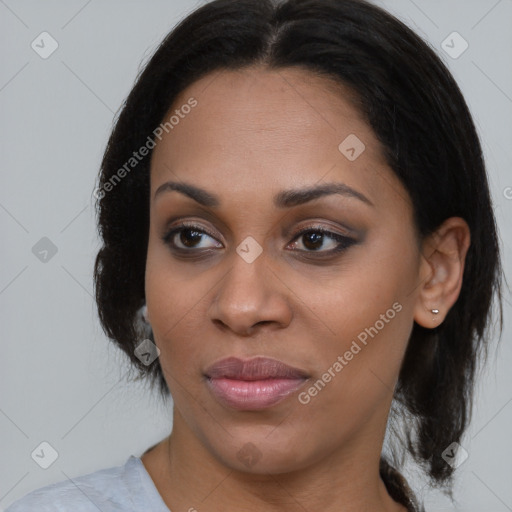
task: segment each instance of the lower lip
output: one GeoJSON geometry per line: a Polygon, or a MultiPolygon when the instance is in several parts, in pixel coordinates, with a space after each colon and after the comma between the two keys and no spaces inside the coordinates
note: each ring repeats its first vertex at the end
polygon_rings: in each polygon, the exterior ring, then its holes
{"type": "Polygon", "coordinates": [[[249,381],[237,380],[225,378],[208,378],[207,383],[214,396],[223,404],[235,409],[242,410],[259,410],[271,407],[284,400],[291,394],[298,390],[307,379],[301,378],[296,379],[282,378],[276,378],[261,380],[249,381]]]}

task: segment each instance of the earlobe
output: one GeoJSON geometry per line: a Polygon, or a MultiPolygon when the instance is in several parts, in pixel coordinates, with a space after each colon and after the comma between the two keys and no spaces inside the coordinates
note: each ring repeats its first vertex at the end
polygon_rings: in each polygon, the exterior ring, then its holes
{"type": "Polygon", "coordinates": [[[144,304],[141,309],[141,314],[143,319],[145,323],[149,324],[150,323],[149,320],[147,306],[148,305],[144,304]]]}
{"type": "Polygon", "coordinates": [[[470,243],[470,232],[469,227],[464,219],[457,217],[453,217],[448,219],[431,235],[425,239],[422,251],[422,262],[420,266],[420,277],[422,281],[420,285],[414,312],[414,320],[423,327],[430,328],[435,328],[443,322],[448,312],[458,298],[462,284],[465,260],[470,243]]]}

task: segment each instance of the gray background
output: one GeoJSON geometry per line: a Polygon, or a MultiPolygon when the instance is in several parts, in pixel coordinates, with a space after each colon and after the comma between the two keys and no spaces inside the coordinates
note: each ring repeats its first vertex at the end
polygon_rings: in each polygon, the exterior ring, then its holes
{"type": "MultiPolygon", "coordinates": [[[[0,70],[1,154],[0,222],[2,237],[2,264],[0,268],[0,303],[2,336],[0,367],[0,510],[16,499],[38,487],[125,462],[130,454],[141,455],[145,449],[169,433],[171,421],[170,407],[162,406],[144,383],[132,383],[125,357],[110,345],[100,329],[92,295],[92,267],[97,248],[92,197],[97,171],[114,115],[130,89],[142,60],[147,58],[170,28],[199,3],[185,0],[122,1],[118,0],[29,1],[0,0],[0,24],[2,63],[0,70]],[[60,46],[48,59],[42,59],[30,46],[42,31],[48,31],[60,46]],[[58,459],[45,471],[30,456],[44,440],[58,452],[58,459]],[[48,237],[58,250],[43,263],[31,250],[42,237],[48,237]]],[[[503,248],[505,272],[511,274],[512,155],[512,0],[388,0],[378,2],[431,42],[453,72],[471,108],[483,142],[503,248]],[[469,48],[455,60],[444,52],[440,44],[455,30],[469,43],[469,48]]],[[[424,497],[427,511],[503,512],[512,510],[512,404],[510,295],[505,293],[505,327],[499,353],[493,353],[479,383],[474,418],[463,445],[470,457],[459,467],[455,490],[461,508],[454,509],[444,497],[423,487],[413,475],[411,484],[424,497]]]]}

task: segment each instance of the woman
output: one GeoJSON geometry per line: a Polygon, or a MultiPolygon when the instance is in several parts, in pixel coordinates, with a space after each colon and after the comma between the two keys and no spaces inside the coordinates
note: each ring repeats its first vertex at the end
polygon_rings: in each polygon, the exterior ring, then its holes
{"type": "Polygon", "coordinates": [[[453,78],[434,52],[403,24],[379,8],[360,0],[215,0],[195,11],[167,36],[144,69],[124,105],[105,151],[97,195],[99,229],[103,242],[95,264],[96,299],[104,331],[175,405],[171,435],[125,464],[35,491],[7,510],[13,512],[52,505],[52,510],[114,510],[203,511],[244,510],[405,511],[422,510],[395,460],[382,452],[386,431],[401,424],[405,434],[396,440],[424,469],[429,479],[449,493],[459,442],[469,422],[475,365],[489,340],[486,331],[494,295],[499,301],[500,261],[496,230],[479,140],[469,110],[453,78]]]}

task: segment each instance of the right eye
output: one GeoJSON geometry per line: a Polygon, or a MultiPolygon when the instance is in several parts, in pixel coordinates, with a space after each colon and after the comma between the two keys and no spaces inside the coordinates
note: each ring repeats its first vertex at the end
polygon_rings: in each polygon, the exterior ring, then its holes
{"type": "Polygon", "coordinates": [[[194,250],[209,249],[222,247],[222,244],[215,239],[213,235],[203,228],[194,224],[182,223],[169,230],[162,238],[162,240],[173,249],[180,251],[190,252],[194,250]],[[205,239],[208,238],[214,240],[214,242],[209,242],[205,239]]]}

